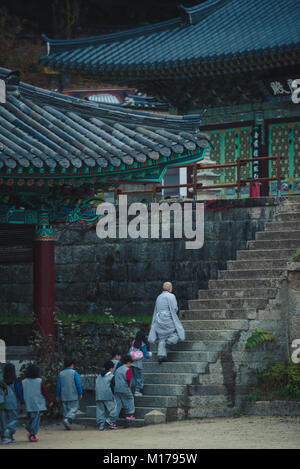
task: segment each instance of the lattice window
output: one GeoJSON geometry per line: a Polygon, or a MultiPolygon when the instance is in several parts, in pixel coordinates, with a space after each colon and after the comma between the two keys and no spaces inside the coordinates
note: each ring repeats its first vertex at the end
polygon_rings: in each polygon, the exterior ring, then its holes
{"type": "Polygon", "coordinates": [[[211,144],[210,153],[210,158],[218,164],[220,164],[221,151],[220,144],[220,134],[218,133],[210,133],[211,144]]]}
{"type": "MultiPolygon", "coordinates": [[[[251,156],[251,135],[252,129],[250,126],[249,128],[241,129],[240,134],[240,146],[239,144],[240,156],[242,158],[250,158],[251,156]]],[[[251,168],[251,164],[247,164],[249,165],[242,167],[241,171],[241,175],[242,179],[251,177],[252,172],[251,168]]]]}
{"type": "MultiPolygon", "coordinates": [[[[207,157],[208,155],[213,162],[214,160],[216,164],[221,164],[221,150],[220,133],[210,132],[212,133],[209,133],[211,141],[211,145],[209,148],[209,153],[207,153],[207,157]]],[[[214,167],[213,172],[214,172],[221,175],[223,170],[219,169],[215,169],[214,167]]],[[[218,180],[219,179],[216,179],[216,184],[218,180]]]]}
{"type": "MultiPolygon", "coordinates": [[[[235,132],[234,130],[225,133],[225,163],[235,162],[236,160],[235,153],[236,149],[235,136],[235,132]]],[[[229,183],[237,181],[236,180],[236,169],[235,167],[231,167],[229,168],[225,168],[225,183],[229,183]]]]}
{"type": "MultiPolygon", "coordinates": [[[[275,125],[271,127],[270,155],[275,157],[278,153],[284,155],[285,158],[281,161],[281,172],[285,179],[288,179],[289,175],[289,128],[288,124],[286,125],[275,125]]],[[[276,175],[276,161],[271,161],[271,167],[270,176],[275,177],[276,175]]]]}

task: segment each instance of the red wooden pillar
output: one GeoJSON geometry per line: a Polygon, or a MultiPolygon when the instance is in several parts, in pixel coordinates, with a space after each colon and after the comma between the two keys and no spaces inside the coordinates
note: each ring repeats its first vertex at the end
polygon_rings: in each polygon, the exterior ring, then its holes
{"type": "Polygon", "coordinates": [[[39,213],[39,223],[36,227],[34,239],[34,311],[38,332],[44,337],[51,335],[55,340],[55,324],[54,319],[55,297],[54,290],[55,286],[54,243],[54,232],[50,224],[47,210],[41,209],[39,213]]]}

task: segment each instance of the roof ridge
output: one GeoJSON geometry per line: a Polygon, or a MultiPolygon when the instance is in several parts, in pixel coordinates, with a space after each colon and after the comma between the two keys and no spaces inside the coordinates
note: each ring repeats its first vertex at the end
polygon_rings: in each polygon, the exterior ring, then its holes
{"type": "Polygon", "coordinates": [[[182,19],[189,25],[194,25],[198,23],[202,20],[206,18],[210,13],[223,6],[226,3],[234,0],[207,0],[200,4],[190,7],[184,7],[183,5],[179,5],[178,8],[180,11],[182,19]]]}
{"type": "Polygon", "coordinates": [[[67,50],[75,49],[89,45],[95,45],[103,43],[113,42],[117,40],[124,40],[128,38],[140,35],[150,34],[155,32],[182,25],[182,17],[177,17],[170,20],[145,26],[141,26],[123,31],[95,36],[90,36],[85,38],[69,39],[60,40],[58,39],[52,39],[43,34],[41,35],[47,44],[47,56],[51,53],[60,52],[67,50]]]}
{"type": "Polygon", "coordinates": [[[82,112],[83,115],[90,115],[92,111],[96,111],[94,117],[97,117],[97,110],[100,114],[105,112],[107,119],[116,117],[130,119],[130,121],[140,121],[142,126],[143,122],[147,121],[146,125],[151,126],[151,124],[155,127],[162,125],[164,126],[169,125],[170,127],[179,125],[186,130],[199,129],[201,122],[201,115],[197,114],[181,115],[161,114],[125,108],[103,103],[91,102],[75,97],[66,95],[53,91],[41,88],[22,82],[20,82],[18,87],[20,92],[31,96],[34,94],[41,99],[48,99],[47,104],[50,106],[55,104],[57,106],[61,105],[63,108],[65,103],[66,107],[72,103],[77,111],[82,112]]]}
{"type": "Polygon", "coordinates": [[[112,42],[118,40],[122,40],[142,34],[142,35],[154,33],[159,31],[178,26],[194,25],[206,17],[213,11],[229,1],[234,1],[232,0],[207,0],[203,3],[192,7],[185,7],[179,4],[178,8],[180,11],[180,16],[172,19],[144,26],[141,26],[113,33],[90,36],[85,38],[65,39],[52,39],[43,34],[41,35],[47,44],[47,54],[75,49],[86,46],[112,42]]]}

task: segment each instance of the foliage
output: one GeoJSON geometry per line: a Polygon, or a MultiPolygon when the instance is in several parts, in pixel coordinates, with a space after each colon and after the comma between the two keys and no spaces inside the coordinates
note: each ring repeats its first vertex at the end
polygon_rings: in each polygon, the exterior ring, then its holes
{"type": "Polygon", "coordinates": [[[298,248],[298,249],[294,255],[292,256],[292,260],[298,262],[300,262],[300,248],[298,248]]]}
{"type": "Polygon", "coordinates": [[[28,24],[25,20],[8,14],[8,11],[0,6],[0,65],[8,69],[17,70],[22,72],[21,80],[27,82],[43,87],[48,86],[48,79],[46,75],[42,73],[43,69],[41,65],[39,65],[39,57],[41,53],[42,42],[40,37],[36,36],[23,40],[24,29],[28,28],[28,24]]]}
{"type": "Polygon", "coordinates": [[[276,347],[280,347],[280,346],[275,336],[272,332],[266,330],[258,329],[254,331],[254,332],[248,339],[245,346],[246,349],[250,350],[262,344],[269,343],[273,343],[276,347]]]}
{"type": "MultiPolygon", "coordinates": [[[[61,321],[62,325],[69,325],[75,322],[81,324],[85,324],[90,323],[99,324],[110,323],[109,317],[105,314],[69,314],[57,313],[56,316],[61,321]]],[[[0,324],[7,325],[5,324],[20,325],[28,325],[33,324],[33,316],[29,315],[19,315],[8,313],[0,313],[0,324]]],[[[136,324],[147,323],[151,323],[152,315],[139,315],[136,321],[136,324]]],[[[128,323],[133,320],[128,316],[114,316],[114,321],[122,323],[128,323]]]]}
{"type": "MultiPolygon", "coordinates": [[[[46,385],[54,402],[58,374],[63,368],[64,358],[67,356],[72,356],[76,370],[81,374],[99,373],[103,364],[104,360],[110,358],[112,349],[116,348],[120,349],[123,354],[127,353],[130,343],[135,336],[138,329],[135,319],[132,319],[126,323],[118,322],[111,313],[109,309],[104,312],[109,320],[108,327],[104,328],[102,324],[88,323],[83,325],[78,322],[72,322],[68,325],[64,325],[59,319],[56,319],[56,339],[54,345],[51,336],[44,338],[38,332],[34,332],[30,345],[32,361],[40,367],[41,375],[45,381],[46,385]]],[[[57,402],[48,412],[48,417],[57,417],[60,411],[60,405],[57,402]]],[[[20,372],[24,374],[27,364],[23,364],[20,372]]]]}
{"type": "Polygon", "coordinates": [[[252,370],[257,380],[257,385],[253,388],[248,396],[248,401],[265,400],[300,400],[300,364],[296,364],[291,362],[287,364],[270,363],[264,370],[252,370]]]}

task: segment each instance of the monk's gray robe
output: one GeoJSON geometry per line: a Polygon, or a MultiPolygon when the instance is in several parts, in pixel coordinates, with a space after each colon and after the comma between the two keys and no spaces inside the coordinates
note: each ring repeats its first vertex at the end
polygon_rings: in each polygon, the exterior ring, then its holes
{"type": "Polygon", "coordinates": [[[154,343],[157,339],[159,340],[158,353],[158,357],[166,357],[166,345],[175,344],[180,340],[185,340],[185,332],[181,323],[177,315],[178,308],[176,298],[174,294],[164,291],[158,297],[156,302],[151,327],[148,339],[149,343],[154,343]]]}

